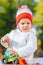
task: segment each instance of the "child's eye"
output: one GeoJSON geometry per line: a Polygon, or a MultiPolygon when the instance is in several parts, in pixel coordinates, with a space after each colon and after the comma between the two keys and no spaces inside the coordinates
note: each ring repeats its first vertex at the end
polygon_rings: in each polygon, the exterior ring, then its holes
{"type": "Polygon", "coordinates": [[[21,24],[24,25],[24,23],[21,24]]]}
{"type": "Polygon", "coordinates": [[[31,23],[26,23],[29,24],[31,23]]]}

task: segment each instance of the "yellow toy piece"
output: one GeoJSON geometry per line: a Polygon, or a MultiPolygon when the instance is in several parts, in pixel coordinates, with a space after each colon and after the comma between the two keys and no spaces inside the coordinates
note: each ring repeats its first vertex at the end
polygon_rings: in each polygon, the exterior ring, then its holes
{"type": "Polygon", "coordinates": [[[8,61],[8,62],[12,62],[13,60],[13,58],[9,58],[8,61]]]}

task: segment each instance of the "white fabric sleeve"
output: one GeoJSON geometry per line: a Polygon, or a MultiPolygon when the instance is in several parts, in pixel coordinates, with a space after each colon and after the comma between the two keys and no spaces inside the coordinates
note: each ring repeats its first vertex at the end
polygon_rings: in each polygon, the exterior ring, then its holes
{"type": "Polygon", "coordinates": [[[13,51],[14,49],[17,53],[18,51],[18,53],[21,57],[28,56],[32,54],[36,51],[37,47],[37,37],[33,34],[32,33],[29,37],[29,41],[28,41],[27,45],[21,48],[16,49],[14,46],[13,51]]]}

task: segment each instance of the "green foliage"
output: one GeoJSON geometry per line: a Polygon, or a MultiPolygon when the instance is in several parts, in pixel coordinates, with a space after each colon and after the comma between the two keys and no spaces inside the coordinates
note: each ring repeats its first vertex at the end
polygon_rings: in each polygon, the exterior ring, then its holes
{"type": "Polygon", "coordinates": [[[42,32],[39,34],[40,40],[41,38],[41,44],[42,42],[41,47],[43,50],[43,26],[40,27],[40,28],[42,32]]]}
{"type": "Polygon", "coordinates": [[[6,22],[2,20],[0,20],[0,27],[4,27],[6,24],[6,22]]]}
{"type": "Polygon", "coordinates": [[[39,34],[38,35],[41,41],[41,47],[43,50],[43,0],[40,0],[36,7],[33,9],[35,10],[34,17],[34,22],[36,23],[34,23],[38,28],[38,32],[39,34]],[[41,31],[42,32],[39,31],[40,29],[41,31]]]}
{"type": "Polygon", "coordinates": [[[15,27],[15,18],[16,8],[14,4],[13,0],[6,0],[2,1],[4,0],[0,0],[0,37],[4,35],[10,31],[13,27],[11,26],[14,25],[15,27]],[[2,5],[2,3],[3,3],[3,4],[2,5]]]}

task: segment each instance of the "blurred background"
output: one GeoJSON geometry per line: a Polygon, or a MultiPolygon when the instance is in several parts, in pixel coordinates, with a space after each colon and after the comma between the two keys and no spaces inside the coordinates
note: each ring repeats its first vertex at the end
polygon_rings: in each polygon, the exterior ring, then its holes
{"type": "MultiPolygon", "coordinates": [[[[0,40],[1,38],[1,37],[5,35],[7,33],[11,31],[11,30],[16,28],[15,21],[16,23],[15,19],[18,6],[19,7],[22,5],[26,5],[32,10],[33,14],[33,23],[36,28],[37,38],[37,42],[38,48],[34,54],[34,57],[43,57],[43,0],[0,0],[0,40]]],[[[4,53],[6,49],[2,46],[1,45],[0,43],[0,53],[4,54],[2,53],[4,53]]]]}

